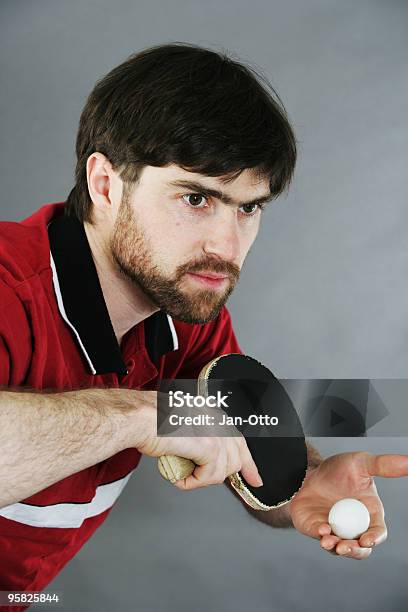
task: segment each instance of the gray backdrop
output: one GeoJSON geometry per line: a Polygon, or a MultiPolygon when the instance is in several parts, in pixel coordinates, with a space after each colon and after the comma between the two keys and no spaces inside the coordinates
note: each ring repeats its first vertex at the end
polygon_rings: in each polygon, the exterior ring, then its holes
{"type": "MultiPolygon", "coordinates": [[[[268,211],[237,288],[229,303],[236,331],[243,350],[267,364],[278,377],[405,378],[408,372],[407,207],[407,53],[408,5],[407,1],[261,0],[153,1],[109,0],[2,0],[0,5],[1,117],[1,219],[18,220],[43,204],[64,199],[72,185],[75,134],[81,109],[94,81],[135,51],[150,45],[178,40],[229,50],[266,73],[282,97],[297,132],[300,156],[293,188],[268,211]]],[[[272,529],[250,518],[237,500],[220,486],[184,495],[161,480],[153,461],[145,457],[106,522],[49,587],[64,591],[64,610],[110,610],[171,611],[318,610],[397,611],[407,603],[408,535],[406,531],[408,480],[377,480],[389,529],[389,539],[364,562],[332,557],[320,549],[319,543],[296,532],[272,529]]],[[[375,452],[406,452],[406,438],[319,439],[311,439],[323,455],[362,448],[375,452]]]]}

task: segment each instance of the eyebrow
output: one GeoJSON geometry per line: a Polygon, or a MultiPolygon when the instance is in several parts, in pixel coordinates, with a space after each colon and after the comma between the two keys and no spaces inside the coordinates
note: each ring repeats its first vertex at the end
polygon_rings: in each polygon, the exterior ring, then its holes
{"type": "MultiPolygon", "coordinates": [[[[181,180],[176,180],[167,183],[167,186],[174,187],[182,187],[196,191],[207,197],[213,197],[218,199],[226,204],[238,204],[234,199],[221,191],[213,188],[208,187],[199,181],[181,180]]],[[[275,195],[269,192],[268,194],[247,202],[240,203],[241,206],[246,205],[253,205],[271,201],[275,195]]]]}

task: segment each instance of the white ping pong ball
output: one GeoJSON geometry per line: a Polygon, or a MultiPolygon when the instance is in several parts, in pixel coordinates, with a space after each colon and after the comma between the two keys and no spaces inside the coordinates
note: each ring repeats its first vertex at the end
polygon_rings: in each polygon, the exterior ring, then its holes
{"type": "Polygon", "coordinates": [[[370,515],[368,510],[364,504],[358,500],[353,498],[344,498],[335,503],[329,511],[328,521],[334,534],[343,539],[355,539],[359,537],[368,529],[370,522],[370,515]]]}

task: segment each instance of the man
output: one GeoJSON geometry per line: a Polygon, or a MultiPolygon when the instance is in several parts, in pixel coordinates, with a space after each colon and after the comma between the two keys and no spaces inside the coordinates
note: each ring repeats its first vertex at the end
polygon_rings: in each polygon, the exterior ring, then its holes
{"type": "MultiPolygon", "coordinates": [[[[184,491],[225,481],[228,475],[239,470],[253,487],[262,482],[243,438],[157,438],[156,433],[156,386],[159,379],[196,378],[202,367],[217,355],[240,351],[225,304],[238,280],[244,261],[258,233],[264,203],[278,196],[290,183],[296,160],[295,137],[279,99],[250,69],[224,55],[191,45],[175,43],[150,48],[128,59],[96,84],[81,115],[77,141],[76,183],[66,202],[46,205],[21,223],[0,223],[0,460],[0,589],[41,591],[92,535],[108,514],[142,455],[176,454],[192,459],[198,466],[190,477],[175,484],[184,491]]],[[[375,456],[365,452],[346,453],[323,460],[309,445],[309,471],[303,486],[288,505],[255,516],[274,526],[295,526],[300,532],[317,539],[327,551],[362,560],[386,537],[383,509],[372,476],[408,476],[408,457],[401,455],[375,456]],[[332,535],[327,520],[328,509],[339,497],[359,497],[371,513],[371,527],[359,540],[347,541],[332,535]]]]}

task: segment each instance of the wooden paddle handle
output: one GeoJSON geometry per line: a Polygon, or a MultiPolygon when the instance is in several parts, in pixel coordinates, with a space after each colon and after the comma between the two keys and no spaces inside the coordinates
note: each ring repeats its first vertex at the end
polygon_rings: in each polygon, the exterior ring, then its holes
{"type": "Polygon", "coordinates": [[[158,468],[161,475],[173,484],[177,481],[186,478],[193,473],[196,466],[194,462],[188,459],[174,455],[164,455],[158,458],[158,468]]]}

